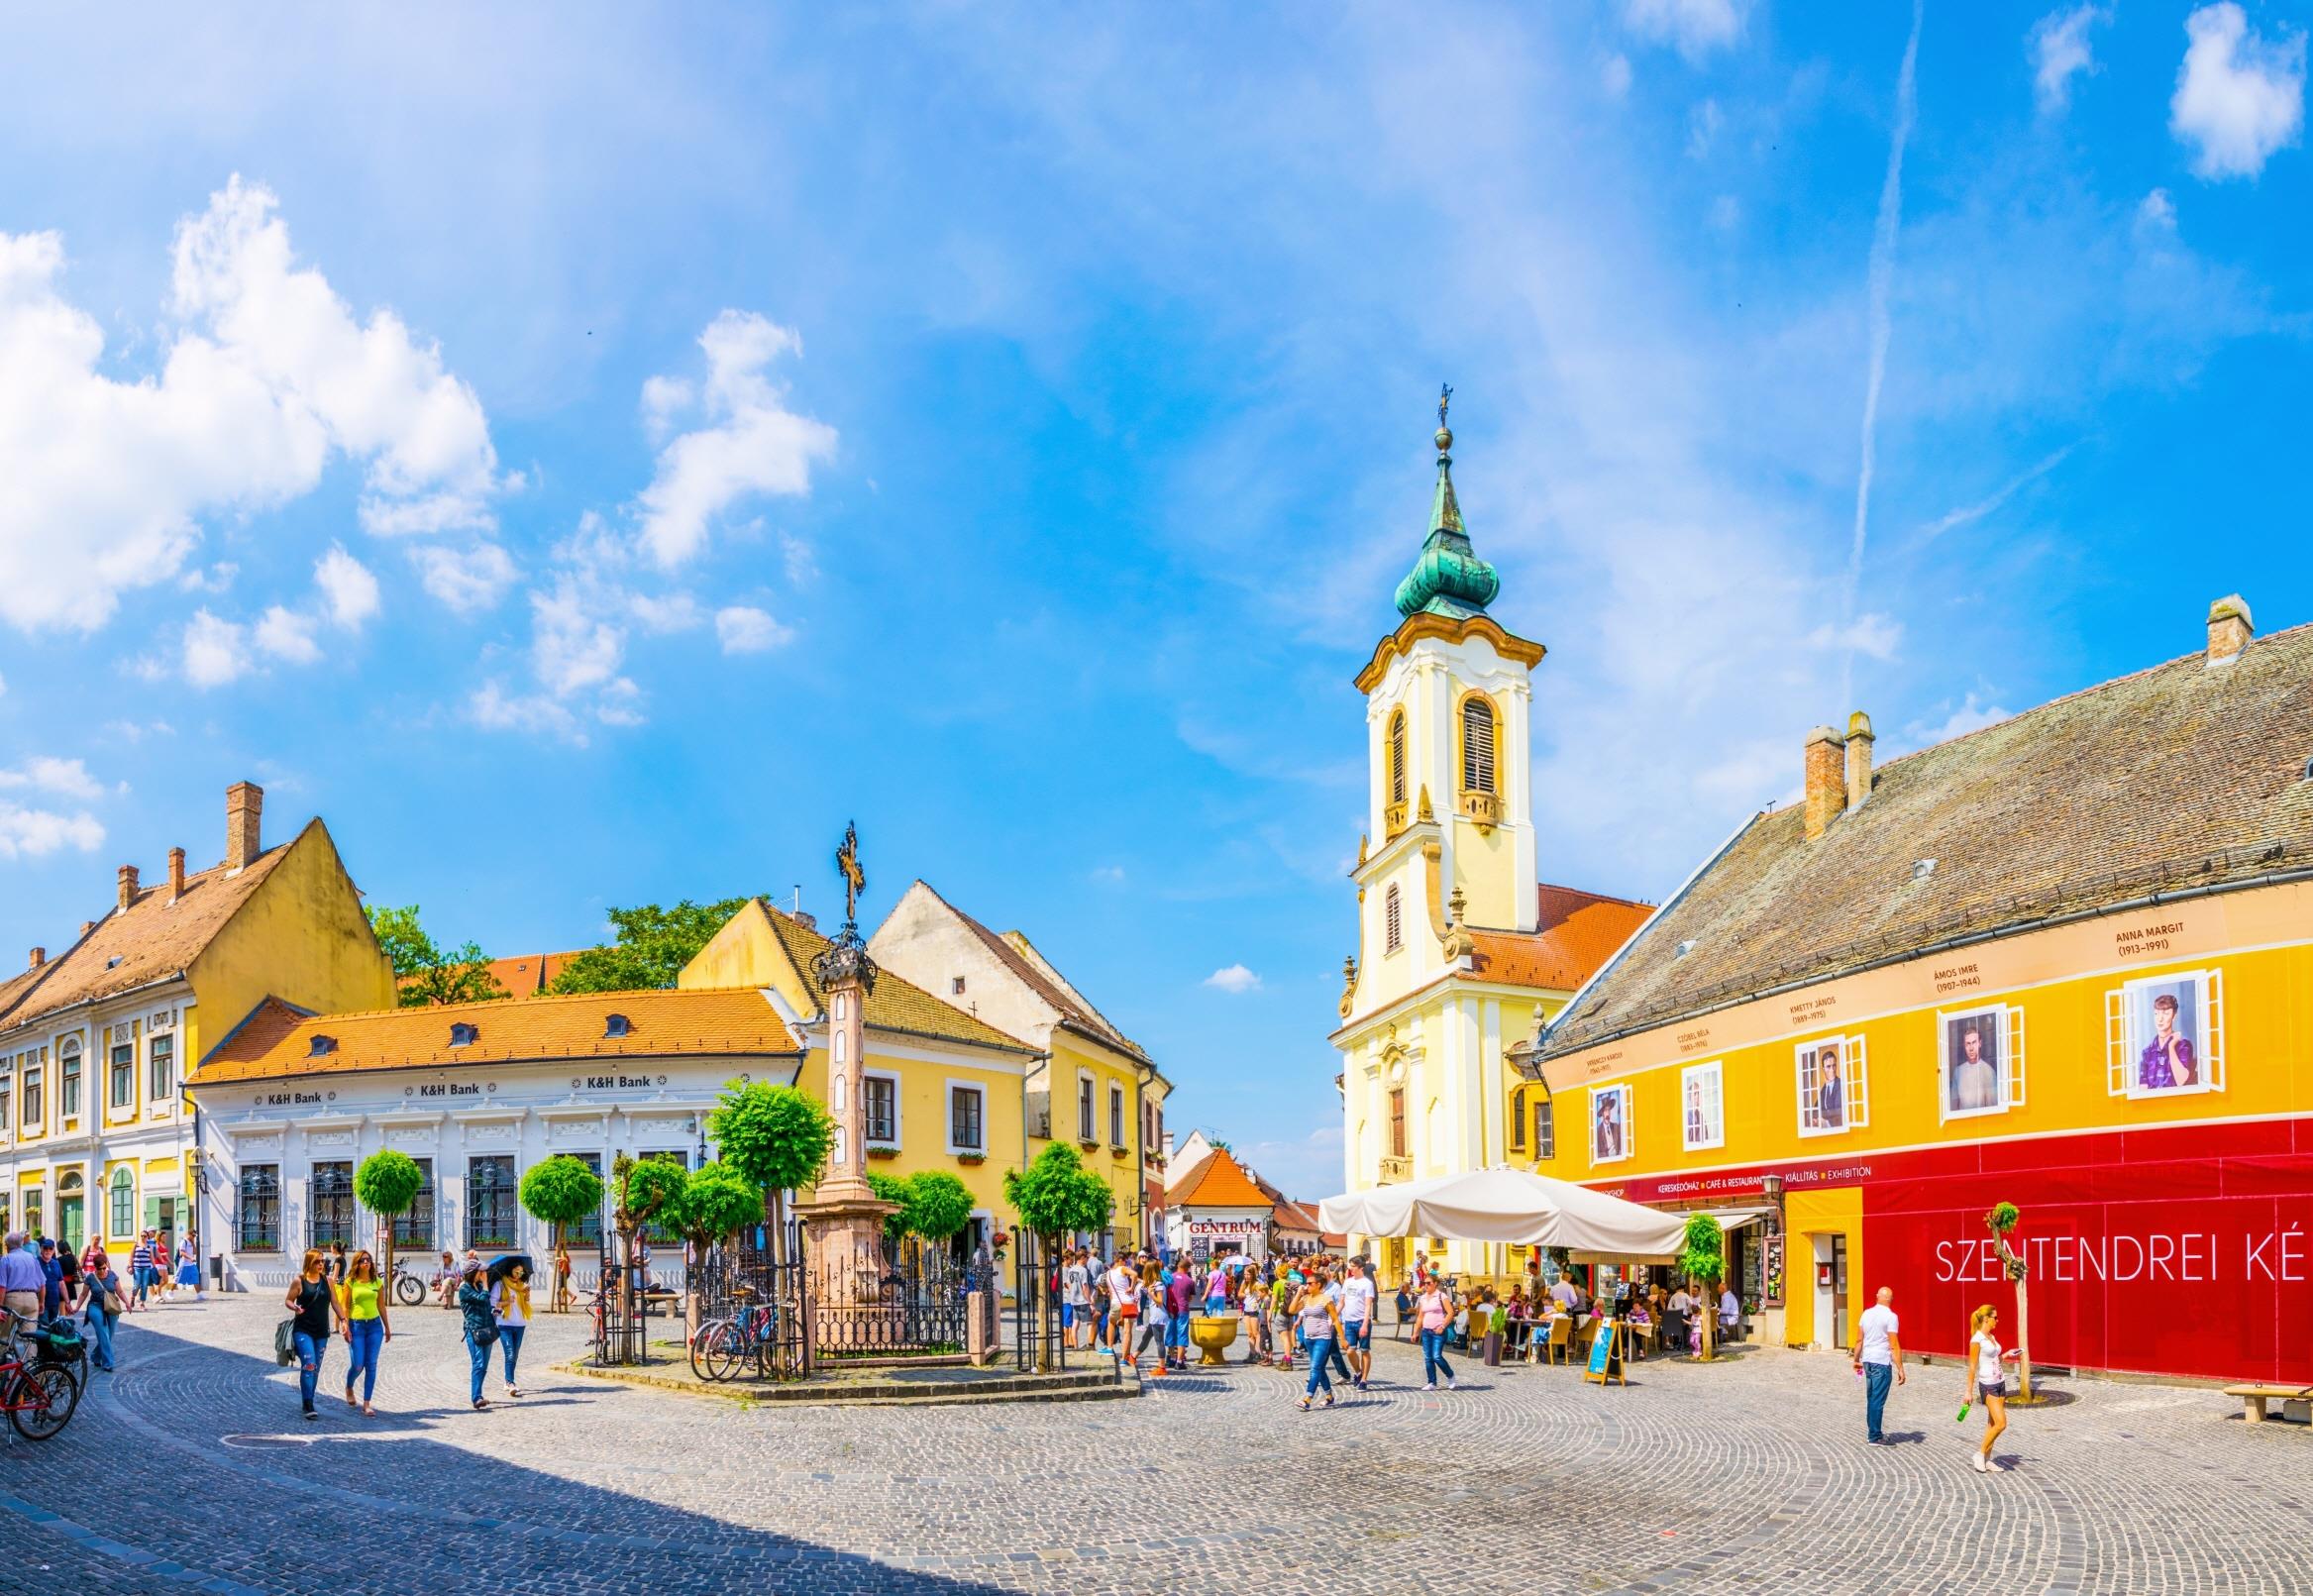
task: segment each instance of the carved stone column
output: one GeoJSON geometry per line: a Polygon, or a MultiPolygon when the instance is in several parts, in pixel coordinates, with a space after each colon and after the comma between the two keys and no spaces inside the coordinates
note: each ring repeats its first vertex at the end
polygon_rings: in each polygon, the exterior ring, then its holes
{"type": "Polygon", "coordinates": [[[890,1340],[885,1321],[897,1318],[898,1310],[886,1302],[883,1226],[896,1206],[877,1198],[866,1180],[866,1125],[864,1096],[864,1010],[878,973],[854,923],[848,922],[813,963],[827,1002],[829,1106],[837,1124],[826,1175],[798,1214],[805,1233],[807,1287],[811,1294],[814,1340],[820,1350],[870,1349],[890,1340]]]}

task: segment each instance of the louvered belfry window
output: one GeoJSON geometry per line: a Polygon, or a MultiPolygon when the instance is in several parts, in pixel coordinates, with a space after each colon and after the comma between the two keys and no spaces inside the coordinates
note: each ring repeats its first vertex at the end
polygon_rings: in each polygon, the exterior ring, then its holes
{"type": "Polygon", "coordinates": [[[1385,896],[1385,951],[1394,952],[1402,945],[1402,927],[1401,897],[1398,885],[1392,884],[1387,890],[1385,896]]]}
{"type": "Polygon", "coordinates": [[[1496,793],[1496,715],[1491,701],[1481,695],[1464,699],[1462,707],[1463,756],[1462,763],[1462,786],[1465,791],[1496,793]]]}
{"type": "Polygon", "coordinates": [[[1402,805],[1406,800],[1406,719],[1404,710],[1394,711],[1389,724],[1388,743],[1388,765],[1389,802],[1402,805]]]}

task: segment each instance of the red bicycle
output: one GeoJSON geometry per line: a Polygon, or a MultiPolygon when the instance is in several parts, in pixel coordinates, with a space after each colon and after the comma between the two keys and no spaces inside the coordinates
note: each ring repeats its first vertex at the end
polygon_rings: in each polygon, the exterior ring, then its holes
{"type": "Polygon", "coordinates": [[[80,1380],[66,1363],[50,1360],[50,1333],[19,1314],[16,1337],[12,1347],[0,1352],[0,1411],[5,1411],[13,1429],[30,1440],[46,1439],[60,1432],[73,1416],[81,1394],[80,1380]],[[24,1361],[28,1347],[32,1349],[32,1362],[24,1361]]]}

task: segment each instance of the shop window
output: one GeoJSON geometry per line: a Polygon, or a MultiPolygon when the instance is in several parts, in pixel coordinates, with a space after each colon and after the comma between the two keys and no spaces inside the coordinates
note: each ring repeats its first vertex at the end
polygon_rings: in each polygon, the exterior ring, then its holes
{"type": "Polygon", "coordinates": [[[152,1036],[148,1042],[149,1086],[148,1103],[156,1107],[165,1104],[173,1097],[175,1091],[173,1033],[163,1032],[152,1036]]]}
{"type": "Polygon", "coordinates": [[[313,1164],[309,1185],[309,1246],[326,1249],[335,1244],[354,1245],[355,1235],[352,1163],[343,1161],[326,1161],[313,1164]]]}
{"type": "Polygon", "coordinates": [[[1835,1134],[1869,1125],[1868,1065],[1865,1039],[1859,1035],[1822,1038],[1797,1044],[1794,1053],[1799,1134],[1809,1136],[1835,1134]]]}
{"type": "Polygon", "coordinates": [[[895,1078],[871,1074],[863,1077],[862,1090],[866,1139],[872,1144],[895,1145],[899,1138],[895,1078]]]}
{"type": "Polygon", "coordinates": [[[950,1118],[950,1152],[985,1152],[985,1127],[984,1123],[985,1094],[979,1087],[952,1086],[949,1095],[950,1118]]]}
{"type": "Polygon", "coordinates": [[[280,1196],[277,1164],[243,1166],[239,1182],[237,1216],[237,1246],[240,1251],[275,1252],[280,1249],[280,1196]]]}
{"type": "Polygon", "coordinates": [[[2107,993],[2108,1091],[2115,1097],[2150,1099],[2224,1090],[2224,1016],[2222,971],[2194,971],[2140,978],[2107,993]]]}
{"type": "Polygon", "coordinates": [[[393,1220],[393,1239],[397,1249],[433,1250],[436,1246],[435,1233],[436,1197],[433,1160],[429,1157],[412,1159],[422,1176],[418,1191],[409,1208],[393,1220]]]}
{"type": "Polygon", "coordinates": [[[108,1233],[112,1238],[125,1241],[134,1234],[136,1211],[134,1174],[129,1167],[124,1166],[114,1170],[109,1186],[108,1233]]]}
{"type": "Polygon", "coordinates": [[[466,1211],[468,1246],[476,1249],[513,1247],[517,1232],[517,1186],[514,1158],[510,1155],[486,1155],[470,1157],[466,1211]]]}

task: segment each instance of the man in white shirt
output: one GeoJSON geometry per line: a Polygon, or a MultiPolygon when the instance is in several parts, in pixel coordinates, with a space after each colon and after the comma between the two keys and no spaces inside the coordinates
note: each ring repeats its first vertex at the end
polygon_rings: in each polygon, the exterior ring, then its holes
{"type": "Polygon", "coordinates": [[[1983,1038],[1978,1027],[1970,1023],[1962,1033],[1963,1058],[1955,1068],[1953,1082],[1954,1110],[1963,1113],[1995,1109],[2000,1106],[1996,1075],[1993,1065],[1983,1055],[1983,1038]]]}
{"type": "Polygon", "coordinates": [[[1091,1345],[1092,1324],[1089,1270],[1087,1266],[1088,1253],[1082,1250],[1071,1255],[1062,1275],[1064,1328],[1070,1345],[1081,1347],[1091,1345]]]}
{"type": "Polygon", "coordinates": [[[1104,1285],[1108,1294],[1108,1322],[1110,1329],[1110,1344],[1104,1351],[1127,1362],[1131,1361],[1131,1332],[1134,1327],[1139,1294],[1138,1279],[1127,1258],[1120,1255],[1113,1266],[1104,1273],[1104,1285]]]}
{"type": "Polygon", "coordinates": [[[1730,1286],[1723,1289],[1719,1304],[1719,1312],[1723,1339],[1734,1340],[1739,1329],[1741,1313],[1739,1300],[1730,1286]]]}
{"type": "Polygon", "coordinates": [[[1376,1291],[1373,1281],[1367,1276],[1362,1259],[1352,1257],[1346,1264],[1346,1276],[1339,1286],[1338,1311],[1343,1330],[1343,1338],[1357,1389],[1365,1391],[1370,1374],[1370,1336],[1376,1309],[1376,1291]]]}
{"type": "Polygon", "coordinates": [[[1898,1318],[1892,1309],[1892,1288],[1883,1287],[1877,1292],[1875,1305],[1860,1315],[1858,1343],[1854,1358],[1854,1368],[1865,1380],[1867,1415],[1867,1442],[1874,1444],[1885,1443],[1881,1426],[1890,1385],[1904,1383],[1903,1353],[1900,1346],[1898,1318]]]}

